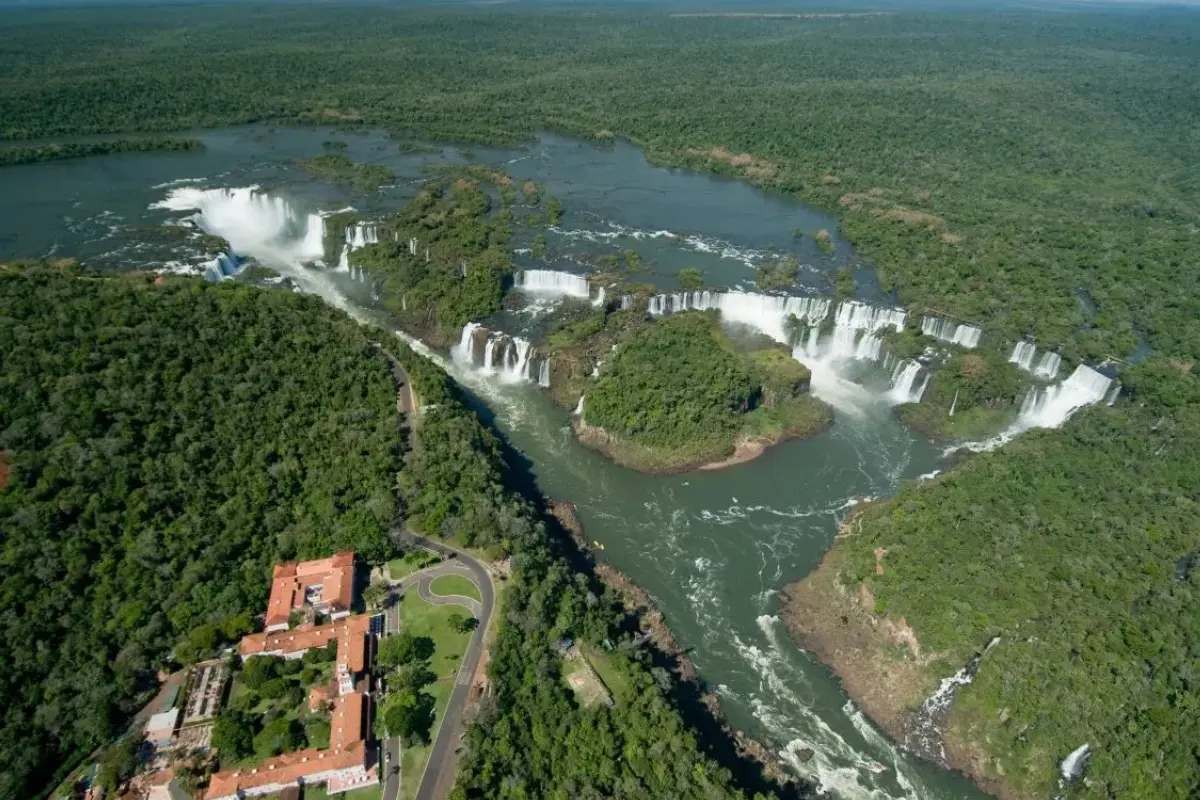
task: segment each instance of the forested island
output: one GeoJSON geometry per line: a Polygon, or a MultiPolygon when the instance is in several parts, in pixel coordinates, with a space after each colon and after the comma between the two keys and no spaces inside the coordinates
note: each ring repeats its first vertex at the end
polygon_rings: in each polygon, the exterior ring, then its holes
{"type": "Polygon", "coordinates": [[[807,393],[811,374],[780,345],[758,336],[739,349],[720,325],[716,312],[690,312],[647,323],[613,345],[615,351],[599,368],[598,378],[590,384],[575,423],[579,439],[622,465],[643,471],[660,473],[725,466],[748,461],[784,439],[808,436],[832,424],[832,409],[807,393]]]}

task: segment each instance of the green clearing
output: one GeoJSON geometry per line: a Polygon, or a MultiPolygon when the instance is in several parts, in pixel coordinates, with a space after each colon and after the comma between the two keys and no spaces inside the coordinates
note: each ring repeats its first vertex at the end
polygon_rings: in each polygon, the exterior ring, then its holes
{"type": "Polygon", "coordinates": [[[471,598],[482,603],[481,591],[474,582],[465,576],[453,575],[441,575],[434,578],[431,582],[430,589],[434,594],[444,596],[461,596],[471,598]]]}
{"type": "Polygon", "coordinates": [[[631,687],[628,677],[613,657],[599,648],[589,643],[582,643],[579,648],[616,701],[628,697],[631,687]]]}
{"type": "Polygon", "coordinates": [[[441,560],[439,555],[423,549],[416,549],[407,553],[401,558],[390,561],[388,566],[392,580],[399,580],[414,572],[436,563],[441,560]]]}
{"type": "MultiPolygon", "coordinates": [[[[429,666],[438,679],[423,690],[434,697],[434,722],[430,732],[430,743],[436,738],[454,683],[460,661],[470,635],[456,632],[450,624],[450,617],[463,614],[462,609],[452,606],[433,605],[422,600],[414,588],[405,592],[401,598],[399,611],[401,631],[408,631],[417,636],[428,636],[433,640],[435,647],[429,666]]],[[[430,745],[402,747],[401,766],[402,774],[400,798],[415,798],[420,776],[428,757],[430,745]]]]}

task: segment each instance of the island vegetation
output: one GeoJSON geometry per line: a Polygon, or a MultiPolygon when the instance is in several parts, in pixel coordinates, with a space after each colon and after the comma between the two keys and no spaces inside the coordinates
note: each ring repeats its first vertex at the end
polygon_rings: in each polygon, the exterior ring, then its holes
{"type": "Polygon", "coordinates": [[[0,147],[0,167],[80,158],[121,153],[170,152],[185,152],[205,149],[203,143],[196,139],[152,137],[108,139],[80,142],[53,143],[40,145],[0,147]]]}
{"type": "Polygon", "coordinates": [[[355,162],[341,152],[330,152],[300,162],[301,166],[319,180],[344,185],[361,192],[371,192],[395,179],[391,170],[381,165],[355,162]]]}
{"type": "Polygon", "coordinates": [[[0,647],[7,707],[0,735],[0,797],[39,797],[65,769],[111,737],[155,685],[155,669],[209,655],[251,628],[250,613],[264,606],[272,562],[348,549],[379,560],[391,553],[385,532],[397,511],[394,487],[402,443],[389,365],[352,321],[312,297],[188,279],[96,278],[70,266],[10,265],[0,272],[0,448],[11,456],[11,475],[0,497],[3,564],[0,593],[6,629],[0,647]]]}
{"type": "Polygon", "coordinates": [[[809,370],[776,345],[754,337],[750,349],[740,352],[721,326],[716,312],[685,312],[647,324],[616,345],[616,352],[602,364],[598,377],[585,383],[585,412],[576,423],[581,442],[597,448],[622,465],[649,472],[685,471],[699,466],[746,461],[782,439],[805,436],[829,426],[832,420],[830,408],[808,394],[809,370]]]}

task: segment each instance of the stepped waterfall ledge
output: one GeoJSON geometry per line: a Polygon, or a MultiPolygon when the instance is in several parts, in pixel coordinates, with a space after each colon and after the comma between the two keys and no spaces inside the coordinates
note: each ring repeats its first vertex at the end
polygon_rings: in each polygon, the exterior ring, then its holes
{"type": "Polygon", "coordinates": [[[978,344],[983,331],[980,327],[964,323],[957,323],[951,320],[933,316],[925,316],[922,321],[922,332],[926,335],[970,349],[975,348],[978,344]]]}
{"type": "Polygon", "coordinates": [[[1022,341],[1016,344],[1012,354],[1009,358],[1010,363],[1016,364],[1022,370],[1043,379],[1052,380],[1056,378],[1060,368],[1061,358],[1058,353],[1047,351],[1035,362],[1037,355],[1037,348],[1033,343],[1022,341]]]}
{"type": "Polygon", "coordinates": [[[514,284],[517,289],[525,292],[549,295],[566,296],[587,299],[591,296],[589,281],[585,278],[568,272],[551,270],[532,269],[519,271],[515,277],[514,284]]]}

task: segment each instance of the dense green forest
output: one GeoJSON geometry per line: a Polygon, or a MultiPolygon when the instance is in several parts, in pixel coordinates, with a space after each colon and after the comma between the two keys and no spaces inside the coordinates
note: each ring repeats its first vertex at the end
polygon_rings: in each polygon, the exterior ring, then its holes
{"type": "Polygon", "coordinates": [[[69,268],[9,267],[0,271],[0,448],[11,456],[12,476],[0,499],[0,619],[0,683],[6,702],[0,738],[0,798],[31,798],[52,784],[58,770],[110,738],[139,704],[174,646],[178,659],[196,658],[249,629],[248,614],[264,607],[272,562],[348,549],[378,560],[391,552],[385,533],[397,511],[394,487],[403,445],[388,364],[352,321],[311,297],[180,278],[158,285],[144,278],[96,279],[69,268]]]}
{"type": "Polygon", "coordinates": [[[1200,110],[1200,18],[1183,10],[1096,13],[952,12],[794,18],[683,17],[657,12],[597,11],[583,25],[576,14],[555,11],[362,6],[242,6],[8,11],[1,50],[0,137],[7,140],[138,130],[167,131],[261,120],[385,127],[401,137],[510,143],[549,128],[595,138],[630,137],[659,161],[717,169],[841,212],[847,236],[878,265],[883,284],[914,310],[930,307],[981,324],[1003,340],[1032,336],[1071,359],[1129,356],[1143,333],[1157,352],[1200,357],[1200,276],[1187,266],[1200,260],[1196,127],[1200,110]]]}
{"type": "Polygon", "coordinates": [[[509,488],[515,475],[496,439],[465,406],[456,388],[439,368],[401,344],[396,351],[425,407],[405,469],[403,488],[412,522],[422,531],[488,549],[495,555],[511,554],[513,577],[505,591],[498,632],[490,653],[489,671],[495,690],[466,736],[467,748],[452,797],[497,799],[602,797],[673,800],[680,798],[728,798],[745,796],[729,787],[729,773],[715,765],[699,748],[645,662],[647,654],[633,643],[615,603],[587,574],[572,570],[562,538],[550,536],[530,503],[509,488]],[[627,679],[613,706],[580,707],[561,674],[561,659],[554,645],[564,636],[607,648],[627,679]]]}
{"type": "Polygon", "coordinates": [[[925,667],[931,684],[955,671],[995,635],[1002,639],[986,656],[973,683],[959,691],[948,726],[953,737],[978,744],[986,755],[989,776],[1001,776],[1023,796],[1051,796],[1057,781],[1057,761],[1086,741],[1093,750],[1086,781],[1076,785],[1071,796],[1102,798],[1190,798],[1200,794],[1200,691],[1196,673],[1200,642],[1200,526],[1196,525],[1200,463],[1200,379],[1189,365],[1155,359],[1124,373],[1128,401],[1114,408],[1099,406],[1081,412],[1062,429],[1026,433],[1000,451],[973,458],[932,485],[909,485],[891,502],[871,507],[857,517],[851,535],[838,539],[848,558],[842,581],[853,587],[864,581],[876,596],[876,611],[909,622],[924,651],[940,655],[925,667]],[[881,571],[876,569],[877,548],[885,548],[881,571]]]}
{"type": "Polygon", "coordinates": [[[505,246],[511,234],[510,227],[491,214],[491,197],[475,180],[460,179],[448,184],[432,180],[384,227],[389,233],[380,236],[379,242],[352,253],[351,262],[379,282],[382,306],[408,330],[437,345],[457,342],[460,330],[468,321],[484,317],[500,309],[505,283],[512,271],[511,254],[505,246]],[[416,239],[416,253],[410,252],[410,239],[416,239]]]}
{"type": "MultiPolygon", "coordinates": [[[[639,326],[616,344],[616,352],[604,361],[598,377],[585,383],[585,425],[605,430],[604,442],[591,440],[581,431],[583,441],[599,446],[621,464],[649,471],[685,469],[732,455],[738,438],[760,437],[774,443],[787,436],[802,436],[825,427],[832,420],[828,407],[808,395],[809,370],[769,342],[756,342],[740,349],[722,328],[717,312],[689,312],[661,318],[652,324],[639,326]]],[[[583,336],[594,315],[557,334],[583,336]]]]}
{"type": "Polygon", "coordinates": [[[388,168],[380,165],[356,163],[341,153],[327,153],[301,162],[301,166],[319,180],[346,185],[359,191],[368,192],[376,190],[382,185],[393,180],[394,176],[388,168]]]}
{"type": "Polygon", "coordinates": [[[6,166],[69,159],[108,154],[140,152],[177,152],[203,149],[203,143],[195,139],[165,138],[129,138],[76,143],[65,143],[23,147],[0,147],[0,166],[6,166]]]}

